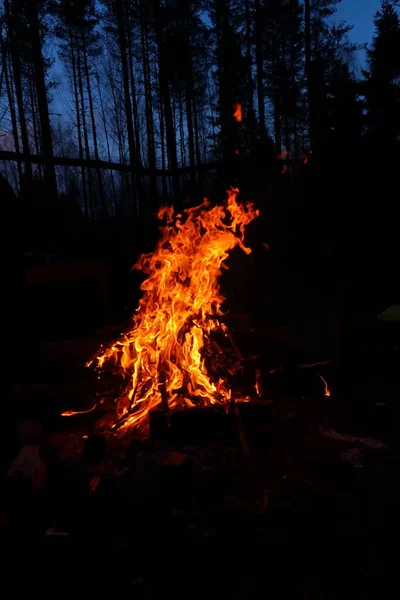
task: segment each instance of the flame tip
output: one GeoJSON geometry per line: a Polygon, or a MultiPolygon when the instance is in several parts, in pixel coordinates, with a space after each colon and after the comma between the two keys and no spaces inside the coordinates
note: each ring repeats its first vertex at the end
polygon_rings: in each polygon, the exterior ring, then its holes
{"type": "Polygon", "coordinates": [[[139,424],[152,408],[160,404],[171,409],[180,406],[192,406],[227,402],[232,396],[226,382],[221,377],[217,385],[210,378],[203,349],[209,342],[209,332],[219,329],[229,338],[227,327],[214,317],[223,315],[220,307],[223,300],[218,281],[230,251],[237,245],[248,255],[252,250],[244,245],[245,228],[259,213],[251,202],[241,203],[237,201],[239,187],[232,185],[228,191],[225,206],[212,206],[206,198],[199,206],[184,209],[185,217],[178,221],[180,213],[174,217],[174,208],[165,206],[160,208],[158,216],[163,222],[160,228],[161,236],[154,252],[142,255],[134,266],[148,275],[140,287],[144,293],[135,312],[133,328],[123,335],[125,339],[102,350],[97,359],[100,369],[111,361],[121,370],[126,382],[125,394],[115,400],[117,417],[110,429],[124,429],[139,424]]]}

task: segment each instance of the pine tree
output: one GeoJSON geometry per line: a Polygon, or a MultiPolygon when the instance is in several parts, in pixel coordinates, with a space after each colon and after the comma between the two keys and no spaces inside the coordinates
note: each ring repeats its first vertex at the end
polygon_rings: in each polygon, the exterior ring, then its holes
{"type": "Polygon", "coordinates": [[[368,116],[369,129],[379,147],[378,151],[388,151],[397,147],[400,140],[400,109],[399,105],[400,91],[400,17],[397,9],[398,3],[393,0],[382,0],[380,9],[375,16],[375,34],[373,40],[372,47],[368,52],[368,59],[370,71],[368,75],[366,88],[367,92],[368,116]]]}
{"type": "Polygon", "coordinates": [[[314,156],[318,161],[323,150],[327,145],[329,126],[327,94],[327,87],[347,44],[347,35],[352,27],[342,22],[336,23],[330,18],[336,13],[336,6],[343,0],[304,0],[305,46],[305,65],[307,85],[309,124],[309,135],[310,145],[314,152],[314,156]]]}

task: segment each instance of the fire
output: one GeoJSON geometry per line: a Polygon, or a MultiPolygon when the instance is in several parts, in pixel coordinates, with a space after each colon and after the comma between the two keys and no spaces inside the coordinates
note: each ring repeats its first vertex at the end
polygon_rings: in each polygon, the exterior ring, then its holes
{"type": "Polygon", "coordinates": [[[117,419],[112,428],[129,427],[136,424],[159,404],[167,409],[227,403],[232,395],[224,380],[213,381],[208,374],[202,352],[212,330],[223,330],[228,337],[227,328],[218,320],[222,315],[221,307],[224,297],[220,292],[219,279],[230,251],[238,245],[247,255],[252,251],[244,243],[245,228],[259,213],[251,203],[242,204],[235,201],[239,190],[233,187],[228,193],[226,206],[211,206],[207,199],[198,207],[184,209],[183,214],[175,215],[172,207],[162,207],[157,215],[164,223],[161,228],[161,237],[153,253],[141,256],[135,266],[148,276],[141,286],[144,293],[134,316],[134,326],[121,340],[102,350],[95,359],[99,369],[112,362],[124,375],[123,389],[117,404],[117,419]]]}
{"type": "Polygon", "coordinates": [[[285,163],[285,165],[283,165],[281,173],[283,175],[287,173],[288,171],[288,167],[285,163]]]}
{"type": "Polygon", "coordinates": [[[282,152],[275,158],[278,160],[282,160],[286,158],[290,155],[290,151],[286,150],[282,152]]]}
{"type": "Polygon", "coordinates": [[[325,397],[330,397],[331,393],[329,389],[328,384],[324,377],[321,375],[319,375],[320,379],[323,381],[325,389],[324,392],[325,397]]]}
{"type": "Polygon", "coordinates": [[[237,103],[233,104],[233,117],[237,122],[241,122],[242,120],[242,107],[240,103],[237,103]]]}
{"type": "Polygon", "coordinates": [[[256,369],[255,374],[256,375],[255,388],[257,395],[261,398],[263,398],[265,394],[264,392],[264,388],[261,377],[262,374],[260,369],[256,369]]]}
{"type": "Polygon", "coordinates": [[[61,413],[61,416],[66,417],[74,416],[80,414],[86,414],[92,412],[97,406],[97,404],[96,403],[93,407],[87,410],[83,411],[78,411],[68,410],[61,413]]]}

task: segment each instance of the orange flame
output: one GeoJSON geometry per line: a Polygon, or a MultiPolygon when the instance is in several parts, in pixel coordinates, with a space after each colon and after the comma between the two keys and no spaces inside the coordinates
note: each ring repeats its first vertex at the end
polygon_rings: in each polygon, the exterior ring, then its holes
{"type": "Polygon", "coordinates": [[[283,175],[287,173],[288,171],[288,167],[285,163],[285,165],[283,165],[281,173],[283,175]]]}
{"type": "Polygon", "coordinates": [[[325,397],[330,397],[331,393],[328,387],[327,381],[326,381],[322,375],[319,375],[320,379],[323,381],[325,389],[324,392],[325,397]]]}
{"type": "Polygon", "coordinates": [[[86,414],[92,412],[97,406],[97,404],[96,403],[93,407],[87,410],[83,411],[76,411],[68,410],[61,413],[61,416],[66,417],[68,417],[81,414],[86,414]]]}
{"type": "Polygon", "coordinates": [[[241,122],[242,120],[242,107],[240,103],[237,103],[233,104],[233,117],[237,122],[241,122]]]}
{"type": "Polygon", "coordinates": [[[257,394],[261,399],[264,395],[264,388],[262,382],[261,375],[261,371],[260,369],[256,369],[255,374],[256,375],[255,388],[257,394]]]}
{"type": "Polygon", "coordinates": [[[161,228],[161,237],[153,253],[142,255],[134,267],[147,273],[147,278],[140,287],[144,292],[134,318],[134,326],[120,341],[101,351],[95,359],[99,368],[111,361],[123,372],[125,383],[121,396],[124,400],[124,410],[119,412],[120,418],[112,426],[124,428],[137,424],[151,409],[160,404],[166,408],[201,406],[229,401],[231,393],[224,382],[211,381],[201,352],[211,331],[221,329],[228,335],[227,329],[217,318],[222,315],[221,305],[225,297],[221,294],[218,281],[230,250],[238,246],[248,255],[251,251],[244,243],[245,228],[259,213],[251,203],[242,204],[235,201],[239,190],[233,187],[228,193],[226,207],[220,206],[211,207],[207,199],[198,207],[184,209],[183,215],[175,215],[172,207],[162,207],[157,215],[166,222],[161,228]]]}

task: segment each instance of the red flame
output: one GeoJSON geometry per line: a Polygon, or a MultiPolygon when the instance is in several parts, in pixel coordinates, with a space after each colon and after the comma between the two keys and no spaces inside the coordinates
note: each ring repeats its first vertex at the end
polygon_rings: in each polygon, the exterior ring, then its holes
{"type": "Polygon", "coordinates": [[[242,120],[242,107],[240,103],[234,103],[233,106],[233,117],[237,122],[241,122],[242,120]]]}
{"type": "Polygon", "coordinates": [[[320,379],[323,381],[324,385],[324,393],[325,397],[330,397],[331,393],[328,387],[327,381],[325,380],[323,376],[319,375],[320,379]]]}
{"type": "Polygon", "coordinates": [[[286,158],[290,155],[290,151],[286,150],[282,152],[275,158],[278,160],[282,160],[286,158]]]}

